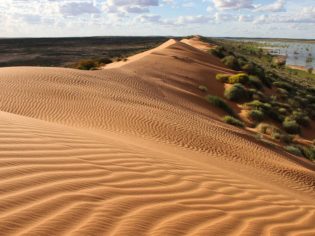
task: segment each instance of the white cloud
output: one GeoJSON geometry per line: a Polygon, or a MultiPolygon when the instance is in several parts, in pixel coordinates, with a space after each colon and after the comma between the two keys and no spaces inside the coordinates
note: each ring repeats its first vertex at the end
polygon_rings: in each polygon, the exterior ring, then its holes
{"type": "Polygon", "coordinates": [[[253,0],[213,0],[213,2],[216,8],[221,9],[250,9],[254,8],[253,4],[253,0]]]}
{"type": "Polygon", "coordinates": [[[213,21],[213,17],[201,15],[196,15],[198,16],[182,16],[178,17],[176,21],[174,22],[177,24],[202,24],[209,23],[212,19],[213,21]]]}
{"type": "Polygon", "coordinates": [[[70,3],[66,3],[60,6],[60,12],[65,16],[77,16],[85,14],[100,14],[101,12],[102,11],[93,4],[94,3],[88,2],[68,2],[70,3]]]}
{"type": "Polygon", "coordinates": [[[284,0],[276,0],[274,3],[266,5],[261,5],[256,7],[256,11],[273,12],[281,12],[285,11],[285,7],[286,1],[284,0]]]}

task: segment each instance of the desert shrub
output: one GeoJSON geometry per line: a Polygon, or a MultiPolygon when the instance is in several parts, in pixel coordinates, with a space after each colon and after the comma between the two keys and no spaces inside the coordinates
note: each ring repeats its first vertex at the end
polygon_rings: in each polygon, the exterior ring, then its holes
{"type": "Polygon", "coordinates": [[[229,116],[225,116],[223,119],[223,120],[225,123],[239,127],[244,127],[244,123],[238,119],[234,118],[236,117],[229,116]]]}
{"type": "Polygon", "coordinates": [[[292,115],[290,117],[291,119],[296,121],[299,124],[303,126],[307,127],[309,126],[311,121],[309,117],[304,113],[299,111],[293,111],[292,115]]]}
{"type": "Polygon", "coordinates": [[[235,56],[230,55],[225,57],[221,60],[222,62],[222,63],[226,65],[228,67],[235,70],[238,70],[239,68],[238,62],[235,56]]]}
{"type": "Polygon", "coordinates": [[[203,92],[208,92],[208,88],[207,87],[203,85],[199,85],[198,88],[200,90],[203,92]]]}
{"type": "Polygon", "coordinates": [[[248,113],[248,118],[253,121],[257,122],[261,122],[264,118],[264,114],[263,111],[259,110],[250,110],[248,113]]]}
{"type": "Polygon", "coordinates": [[[78,69],[83,70],[91,70],[96,69],[99,65],[99,63],[97,61],[93,60],[82,60],[80,61],[79,61],[75,67],[78,69]]]}
{"type": "Polygon", "coordinates": [[[228,114],[232,116],[236,116],[236,115],[234,111],[222,98],[215,96],[211,95],[208,95],[207,94],[206,99],[210,104],[223,110],[228,113],[228,114]]]}
{"type": "Polygon", "coordinates": [[[313,161],[315,160],[315,147],[312,146],[308,147],[305,146],[301,148],[303,155],[307,158],[313,161]]]}
{"type": "Polygon", "coordinates": [[[278,111],[279,113],[284,115],[287,114],[287,109],[285,108],[279,108],[278,111]]]}
{"type": "Polygon", "coordinates": [[[217,80],[223,83],[227,83],[229,79],[230,75],[226,74],[217,74],[216,76],[216,80],[217,80]]]}
{"type": "Polygon", "coordinates": [[[275,82],[272,84],[276,87],[285,89],[290,92],[295,91],[295,88],[290,84],[286,82],[280,81],[276,81],[278,82],[275,82]]]}
{"type": "Polygon", "coordinates": [[[269,110],[268,110],[266,114],[268,115],[268,117],[275,121],[280,123],[284,121],[285,117],[282,114],[278,113],[279,112],[275,109],[271,109],[269,110]]]}
{"type": "Polygon", "coordinates": [[[102,58],[97,60],[98,64],[109,64],[113,62],[110,58],[102,58]]]}
{"type": "Polygon", "coordinates": [[[247,103],[245,103],[245,107],[251,108],[252,109],[261,110],[266,112],[270,110],[271,110],[272,107],[271,104],[267,103],[264,103],[258,100],[254,100],[254,101],[247,103]]]}
{"type": "Polygon", "coordinates": [[[288,152],[292,154],[297,156],[301,156],[302,158],[303,154],[299,148],[295,146],[289,145],[290,146],[285,146],[284,149],[288,152]]]}
{"type": "Polygon", "coordinates": [[[250,62],[251,63],[247,63],[243,65],[242,65],[241,69],[249,74],[253,74],[251,75],[255,74],[255,66],[254,64],[250,62]]]}
{"type": "Polygon", "coordinates": [[[226,55],[226,51],[225,50],[222,46],[218,46],[209,50],[209,53],[217,57],[222,58],[226,55]]]}
{"type": "Polygon", "coordinates": [[[288,97],[289,93],[286,89],[281,88],[277,88],[277,92],[279,93],[282,98],[284,98],[288,97]]]}
{"type": "Polygon", "coordinates": [[[284,143],[289,144],[293,142],[294,137],[295,136],[284,133],[281,133],[280,136],[280,141],[284,143]]]}
{"type": "Polygon", "coordinates": [[[306,96],[307,101],[308,99],[308,103],[315,103],[315,96],[309,94],[307,95],[306,96]]]}
{"type": "Polygon", "coordinates": [[[238,57],[237,59],[238,65],[242,68],[246,63],[247,65],[247,60],[243,57],[238,57]]]}
{"type": "Polygon", "coordinates": [[[245,84],[249,81],[249,77],[248,75],[244,73],[239,73],[241,74],[237,74],[235,75],[229,76],[228,81],[228,83],[233,84],[238,83],[245,84]]]}
{"type": "Polygon", "coordinates": [[[250,77],[249,75],[248,83],[249,85],[258,89],[262,89],[263,87],[263,85],[260,79],[256,76],[251,75],[250,77]]]}
{"type": "Polygon", "coordinates": [[[299,134],[301,130],[300,126],[294,119],[293,121],[290,117],[286,117],[282,124],[282,125],[285,131],[289,133],[290,134],[299,134]]]}
{"type": "Polygon", "coordinates": [[[236,84],[235,84],[229,88],[226,89],[224,93],[224,96],[228,99],[232,101],[239,101],[244,100],[248,98],[248,93],[243,85],[242,85],[238,83],[236,84]]]}
{"type": "Polygon", "coordinates": [[[265,123],[260,123],[257,127],[257,131],[260,133],[264,134],[271,135],[274,133],[281,133],[281,130],[278,128],[276,126],[265,123]]]}
{"type": "Polygon", "coordinates": [[[296,96],[294,98],[297,102],[299,105],[297,106],[302,107],[306,107],[309,103],[309,101],[306,97],[296,96]]]}
{"type": "Polygon", "coordinates": [[[307,92],[308,92],[315,96],[315,87],[311,87],[313,88],[307,88],[307,92]]]}

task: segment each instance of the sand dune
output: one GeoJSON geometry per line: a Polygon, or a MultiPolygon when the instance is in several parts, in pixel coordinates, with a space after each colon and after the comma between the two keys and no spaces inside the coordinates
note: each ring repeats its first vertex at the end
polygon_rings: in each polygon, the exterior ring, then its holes
{"type": "Polygon", "coordinates": [[[207,85],[212,94],[221,94],[224,86],[214,79],[216,72],[233,73],[218,60],[205,52],[205,45],[194,39],[182,42],[170,41],[156,49],[132,57],[125,63],[107,66],[104,70],[87,72],[69,69],[20,67],[0,69],[0,235],[249,235],[315,235],[315,207],[315,167],[313,163],[292,156],[272,147],[264,146],[256,141],[250,132],[229,126],[220,121],[220,112],[208,106],[198,88],[201,83],[207,85]]]}

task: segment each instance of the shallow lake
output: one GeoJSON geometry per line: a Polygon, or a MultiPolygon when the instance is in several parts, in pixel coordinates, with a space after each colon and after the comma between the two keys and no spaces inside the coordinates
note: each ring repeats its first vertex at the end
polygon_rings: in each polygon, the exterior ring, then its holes
{"type": "Polygon", "coordinates": [[[301,42],[288,42],[282,41],[262,40],[258,40],[254,39],[256,40],[241,40],[243,41],[260,43],[262,44],[262,48],[268,49],[271,54],[287,56],[286,64],[289,65],[302,66],[306,68],[315,68],[315,43],[301,42]]]}

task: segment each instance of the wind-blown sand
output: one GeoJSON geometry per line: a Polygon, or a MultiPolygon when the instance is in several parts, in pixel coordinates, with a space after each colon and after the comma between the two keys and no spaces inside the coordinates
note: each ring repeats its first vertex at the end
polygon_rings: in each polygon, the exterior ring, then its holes
{"type": "Polygon", "coordinates": [[[315,168],[314,164],[255,141],[251,133],[225,124],[220,121],[221,113],[207,104],[203,98],[204,94],[196,88],[201,84],[208,85],[211,94],[222,94],[223,85],[214,79],[217,72],[233,73],[217,59],[199,49],[195,39],[182,42],[170,41],[156,49],[130,58],[127,63],[107,66],[105,70],[88,72],[70,69],[18,67],[0,69],[0,235],[208,235],[315,235],[315,229],[315,168]]]}

